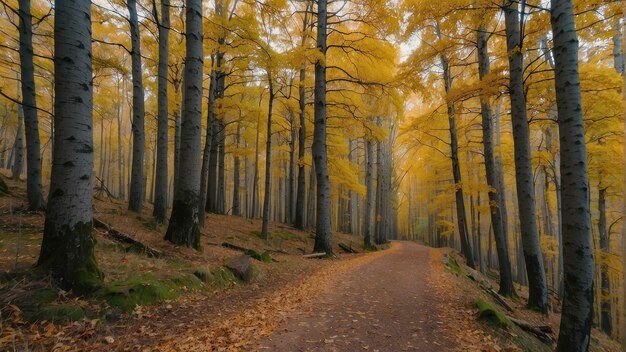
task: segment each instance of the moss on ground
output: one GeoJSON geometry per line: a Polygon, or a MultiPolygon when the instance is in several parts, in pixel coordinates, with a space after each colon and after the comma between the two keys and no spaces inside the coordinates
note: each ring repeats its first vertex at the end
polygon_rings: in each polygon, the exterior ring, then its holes
{"type": "Polygon", "coordinates": [[[158,279],[154,274],[144,274],[132,276],[124,280],[113,282],[109,284],[104,288],[96,292],[95,296],[106,301],[111,306],[127,312],[133,311],[136,306],[155,304],[167,300],[172,300],[178,298],[183,291],[198,291],[204,289],[204,284],[195,276],[191,274],[186,274],[163,280],[158,279]]]}
{"type": "Polygon", "coordinates": [[[234,275],[231,271],[225,268],[201,268],[194,271],[194,275],[201,281],[214,287],[220,288],[229,287],[234,285],[240,282],[234,275]]]}
{"type": "Polygon", "coordinates": [[[70,304],[60,304],[58,305],[52,305],[44,307],[38,310],[35,316],[36,320],[44,320],[56,323],[66,323],[76,321],[84,318],[86,315],[85,311],[79,306],[70,304]]]}
{"type": "Polygon", "coordinates": [[[486,321],[500,328],[509,328],[513,325],[511,321],[503,314],[495,308],[489,303],[483,300],[479,299],[474,302],[479,310],[479,319],[486,321]]]}
{"type": "Polygon", "coordinates": [[[51,288],[43,288],[37,290],[33,292],[32,297],[33,302],[39,305],[44,305],[49,304],[56,300],[58,297],[57,291],[51,288]]]}
{"type": "Polygon", "coordinates": [[[465,275],[464,271],[457,262],[452,255],[448,255],[447,258],[446,266],[450,271],[459,275],[465,275]]]}

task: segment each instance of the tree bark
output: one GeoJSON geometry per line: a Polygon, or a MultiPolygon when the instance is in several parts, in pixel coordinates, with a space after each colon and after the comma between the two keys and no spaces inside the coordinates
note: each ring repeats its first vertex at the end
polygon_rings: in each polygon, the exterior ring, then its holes
{"type": "Polygon", "coordinates": [[[27,189],[28,209],[36,211],[44,209],[45,205],[42,193],[41,176],[41,161],[40,142],[37,111],[36,96],[36,89],[34,75],[34,65],[33,60],[31,0],[19,0],[19,23],[20,43],[19,47],[22,101],[22,105],[24,117],[26,144],[27,180],[27,189]]]}
{"type": "MultiPolygon", "coordinates": [[[[491,211],[491,220],[498,256],[500,279],[498,293],[504,296],[513,296],[516,294],[513,282],[509,253],[508,238],[504,229],[501,210],[503,201],[497,187],[498,183],[493,137],[493,128],[491,107],[485,94],[481,94],[480,99],[483,134],[482,140],[483,144],[486,176],[489,189],[488,195],[491,211]]],[[[482,23],[477,30],[477,51],[479,67],[479,76],[481,80],[490,73],[490,67],[488,51],[488,36],[482,23]]]]}
{"type": "Polygon", "coordinates": [[[543,263],[538,230],[530,146],[530,129],[527,118],[526,105],[526,99],[524,89],[524,69],[522,47],[522,37],[520,21],[520,14],[517,1],[505,0],[504,6],[507,47],[509,62],[509,89],[511,104],[511,112],[513,128],[514,150],[517,190],[521,232],[524,256],[529,283],[529,292],[528,307],[535,309],[547,314],[548,305],[547,298],[547,285],[543,263]]]}
{"type": "Polygon", "coordinates": [[[272,118],[274,98],[274,92],[271,72],[268,71],[267,75],[268,81],[269,96],[268,103],[267,128],[266,143],[265,183],[264,196],[262,223],[262,236],[265,241],[269,241],[269,225],[270,209],[271,187],[271,160],[272,118]]]}
{"type": "Polygon", "coordinates": [[[304,160],[306,149],[306,93],[304,83],[306,76],[306,69],[304,65],[300,70],[299,93],[299,116],[300,124],[298,134],[298,172],[297,185],[296,206],[294,223],[294,227],[300,229],[305,229],[305,214],[306,181],[306,176],[304,160]]]}
{"type": "MultiPolygon", "coordinates": [[[[232,216],[241,216],[240,195],[240,158],[238,152],[234,157],[233,185],[232,216]]],[[[238,121],[236,131],[236,147],[238,148],[240,147],[241,131],[241,123],[238,121]]]]}
{"type": "Polygon", "coordinates": [[[324,252],[331,256],[332,253],[331,236],[331,205],[330,182],[328,172],[327,147],[326,140],[327,119],[326,104],[326,69],[327,35],[327,24],[328,20],[327,9],[327,0],[318,0],[317,17],[317,47],[322,57],[317,59],[315,64],[314,111],[314,137],[312,150],[317,182],[317,189],[316,196],[317,200],[316,221],[316,233],[314,247],[314,252],[324,252]]]}
{"type": "Polygon", "coordinates": [[[181,128],[180,169],[185,171],[179,175],[170,222],[164,239],[176,244],[200,249],[199,210],[202,206],[199,202],[201,165],[200,166],[201,139],[203,55],[202,10],[202,0],[186,0],[186,50],[184,87],[185,103],[184,117],[181,128]]]}
{"type": "MultiPolygon", "coordinates": [[[[157,153],[155,183],[154,189],[155,193],[154,208],[153,213],[158,223],[164,223],[167,214],[168,174],[168,134],[169,130],[168,107],[168,70],[169,62],[168,57],[169,43],[168,39],[170,23],[170,15],[169,0],[161,0],[161,15],[160,22],[157,18],[159,43],[158,60],[158,115],[157,138],[157,153]]],[[[155,7],[153,10],[156,18],[157,10],[155,7]]]]}
{"type": "MultiPolygon", "coordinates": [[[[467,265],[472,268],[475,268],[475,265],[469,237],[466,212],[465,207],[460,166],[458,155],[458,137],[456,125],[454,102],[447,102],[447,111],[448,117],[450,138],[451,158],[453,175],[453,179],[455,184],[455,198],[457,217],[457,223],[461,244],[461,248],[463,255],[466,259],[467,265]]],[[[443,69],[444,86],[446,93],[449,93],[452,87],[452,78],[449,69],[448,59],[442,55],[440,58],[443,69]]]]}
{"type": "Polygon", "coordinates": [[[374,199],[374,167],[373,160],[374,150],[372,142],[366,138],[365,141],[366,169],[366,174],[365,178],[366,186],[366,194],[363,232],[364,230],[364,246],[366,250],[372,248],[372,215],[374,199]]]}
{"type": "MultiPolygon", "coordinates": [[[[209,183],[208,177],[210,165],[210,154],[213,147],[213,133],[215,118],[214,114],[215,104],[215,95],[217,80],[216,81],[217,73],[213,69],[210,75],[209,93],[207,105],[207,120],[205,142],[202,160],[200,184],[200,189],[199,204],[204,206],[205,210],[206,209],[209,183]]],[[[203,228],[205,217],[203,210],[201,215],[199,213],[199,226],[203,228]]]]}
{"type": "Polygon", "coordinates": [[[24,161],[23,157],[24,149],[23,130],[24,118],[22,105],[17,106],[18,117],[16,133],[13,148],[12,178],[14,180],[19,180],[23,170],[24,161]]]}
{"type": "Polygon", "coordinates": [[[144,175],[144,145],[145,141],[144,130],[144,95],[142,77],[142,69],[139,25],[136,4],[136,0],[127,0],[127,5],[129,13],[129,19],[132,51],[131,49],[133,91],[132,129],[133,137],[132,166],[129,195],[129,210],[137,213],[141,211],[145,190],[144,175]]]}
{"type": "Polygon", "coordinates": [[[93,96],[91,34],[91,5],[89,1],[66,0],[55,3],[54,31],[55,109],[54,117],[56,129],[50,190],[44,228],[44,234],[37,266],[60,278],[62,286],[69,288],[78,293],[90,292],[102,286],[103,276],[98,267],[94,253],[95,241],[92,235],[92,197],[93,149],[92,120],[93,96]]]}
{"type": "Polygon", "coordinates": [[[564,238],[564,260],[565,292],[557,351],[562,352],[579,352],[587,351],[590,343],[592,322],[594,267],[589,203],[586,149],[578,66],[578,42],[574,20],[572,0],[551,0],[551,19],[554,47],[556,99],[557,103],[561,160],[562,208],[564,238]]]}

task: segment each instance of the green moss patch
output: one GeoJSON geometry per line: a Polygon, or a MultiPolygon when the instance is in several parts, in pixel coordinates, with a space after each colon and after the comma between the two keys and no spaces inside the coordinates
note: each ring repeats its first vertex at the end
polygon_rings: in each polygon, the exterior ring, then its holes
{"type": "Polygon", "coordinates": [[[243,252],[247,255],[256,260],[268,263],[272,262],[272,258],[270,254],[271,253],[265,252],[260,253],[252,249],[250,249],[243,252]]]}
{"type": "Polygon", "coordinates": [[[447,268],[452,272],[464,276],[465,274],[464,270],[463,270],[455,259],[450,255],[446,256],[447,260],[445,263],[447,268]]]}
{"type": "Polygon", "coordinates": [[[39,289],[33,292],[32,297],[33,302],[39,305],[44,305],[49,304],[56,300],[58,297],[57,291],[51,288],[42,288],[44,289],[39,289]]]}
{"type": "Polygon", "coordinates": [[[158,303],[163,301],[176,299],[183,291],[200,290],[205,286],[196,276],[189,274],[179,276],[164,280],[161,280],[152,274],[146,274],[129,277],[125,280],[113,282],[97,292],[96,297],[105,300],[109,305],[130,313],[137,305],[149,305],[158,303]]]}
{"type": "Polygon", "coordinates": [[[86,316],[85,312],[80,306],[68,304],[62,304],[58,305],[53,305],[41,308],[35,316],[37,320],[44,320],[56,323],[64,323],[76,321],[82,319],[86,316]]]}
{"type": "Polygon", "coordinates": [[[229,287],[239,283],[239,281],[230,270],[223,268],[201,268],[194,271],[194,275],[201,281],[214,287],[220,288],[229,287]]]}
{"type": "Polygon", "coordinates": [[[509,328],[513,325],[511,321],[503,314],[496,309],[489,303],[483,300],[476,300],[474,303],[479,310],[479,320],[483,320],[488,322],[500,328],[509,328]]]}

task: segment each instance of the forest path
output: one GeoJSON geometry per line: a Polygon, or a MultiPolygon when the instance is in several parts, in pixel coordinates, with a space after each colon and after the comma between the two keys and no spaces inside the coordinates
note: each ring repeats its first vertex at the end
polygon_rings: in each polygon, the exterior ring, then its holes
{"type": "Polygon", "coordinates": [[[432,285],[438,280],[445,279],[441,262],[443,252],[410,242],[394,242],[389,250],[375,259],[347,271],[339,273],[329,288],[289,314],[286,320],[268,337],[258,342],[254,350],[265,351],[453,351],[457,349],[454,337],[446,327],[446,294],[441,293],[441,285],[432,285]]]}

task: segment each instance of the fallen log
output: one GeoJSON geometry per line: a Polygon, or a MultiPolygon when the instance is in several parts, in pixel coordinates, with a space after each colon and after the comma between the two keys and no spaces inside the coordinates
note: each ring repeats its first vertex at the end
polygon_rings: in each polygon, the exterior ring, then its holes
{"type": "Polygon", "coordinates": [[[251,257],[256,260],[264,262],[268,262],[277,261],[271,257],[270,253],[266,251],[267,252],[260,253],[254,249],[250,249],[243,247],[227,242],[223,242],[222,245],[223,247],[239,251],[251,257]]]}
{"type": "Polygon", "coordinates": [[[152,248],[135,239],[131,236],[127,234],[120,232],[104,222],[94,217],[93,222],[94,227],[106,230],[108,236],[117,241],[125,244],[129,244],[130,246],[126,248],[127,251],[132,250],[146,254],[148,257],[157,258],[162,257],[162,253],[158,250],[152,248]]]}
{"type": "Polygon", "coordinates": [[[341,243],[338,243],[338,245],[341,249],[347,253],[358,253],[357,251],[353,249],[349,246],[345,244],[341,243]]]}
{"type": "Polygon", "coordinates": [[[485,291],[486,291],[501,305],[509,311],[512,312],[514,311],[513,307],[512,307],[505,301],[503,297],[490,287],[484,287],[485,291]]]}
{"type": "Polygon", "coordinates": [[[522,320],[506,316],[508,319],[523,330],[530,333],[544,343],[548,345],[552,345],[553,341],[552,337],[548,334],[554,333],[551,327],[547,325],[542,325],[536,326],[522,320]]]}
{"type": "Polygon", "coordinates": [[[326,253],[321,252],[323,253],[318,253],[306,254],[301,257],[308,259],[314,258],[318,258],[326,256],[326,253]]]}

